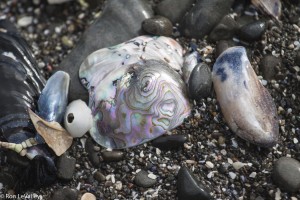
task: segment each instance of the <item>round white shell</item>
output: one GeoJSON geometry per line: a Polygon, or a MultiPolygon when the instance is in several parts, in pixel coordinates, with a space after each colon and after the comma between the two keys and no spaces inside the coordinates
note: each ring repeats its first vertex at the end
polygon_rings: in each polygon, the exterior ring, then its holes
{"type": "Polygon", "coordinates": [[[64,123],[65,127],[72,137],[82,137],[85,133],[91,129],[93,120],[92,117],[91,109],[87,106],[85,102],[81,100],[75,100],[68,105],[64,118],[64,123]]]}

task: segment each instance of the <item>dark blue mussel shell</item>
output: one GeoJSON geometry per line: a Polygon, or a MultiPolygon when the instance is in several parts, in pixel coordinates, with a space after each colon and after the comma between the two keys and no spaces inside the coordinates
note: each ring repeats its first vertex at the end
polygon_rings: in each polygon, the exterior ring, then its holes
{"type": "MultiPolygon", "coordinates": [[[[8,20],[0,20],[0,94],[1,98],[0,103],[0,140],[15,143],[20,143],[25,140],[32,137],[36,137],[36,132],[28,114],[28,108],[29,108],[36,112],[38,98],[45,84],[45,79],[39,72],[37,69],[37,64],[31,51],[27,43],[18,33],[15,27],[8,20]]],[[[16,166],[21,173],[16,173],[16,180],[15,190],[18,191],[33,187],[36,188],[52,183],[56,178],[56,170],[53,159],[55,154],[44,144],[39,144],[39,145],[28,148],[28,152],[36,155],[33,159],[29,161],[29,165],[25,167],[20,166],[16,166]]]]}

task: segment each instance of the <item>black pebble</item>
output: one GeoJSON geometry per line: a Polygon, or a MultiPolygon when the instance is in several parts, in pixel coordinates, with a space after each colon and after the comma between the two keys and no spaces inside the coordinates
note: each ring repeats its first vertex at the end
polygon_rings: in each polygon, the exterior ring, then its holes
{"type": "Polygon", "coordinates": [[[68,156],[64,153],[63,155],[58,158],[57,164],[57,168],[58,174],[57,173],[58,178],[65,180],[71,180],[75,171],[75,165],[76,161],[75,158],[68,156]]]}
{"type": "Polygon", "coordinates": [[[197,100],[201,100],[203,98],[210,96],[211,92],[212,84],[211,71],[209,67],[204,63],[199,63],[193,70],[190,76],[188,84],[188,87],[190,98],[197,100]]]}
{"type": "Polygon", "coordinates": [[[266,29],[266,25],[265,21],[258,20],[250,23],[243,26],[239,29],[238,34],[239,38],[246,41],[251,42],[259,40],[266,29]]]}
{"type": "Polygon", "coordinates": [[[279,70],[282,62],[281,59],[282,58],[278,58],[272,55],[265,55],[261,61],[260,65],[260,69],[265,80],[271,80],[275,78],[275,76],[279,70]]]}
{"type": "Polygon", "coordinates": [[[123,159],[124,157],[124,153],[120,151],[105,151],[101,153],[103,160],[107,162],[117,162],[123,159]]]}
{"type": "Polygon", "coordinates": [[[222,18],[222,19],[214,28],[209,35],[209,40],[216,41],[222,40],[231,39],[235,33],[238,27],[238,25],[234,19],[231,15],[227,15],[222,18]]]}
{"type": "Polygon", "coordinates": [[[156,139],[152,141],[152,145],[162,150],[166,150],[177,149],[183,145],[186,142],[187,138],[185,135],[166,135],[168,136],[163,136],[159,137],[156,139]]]}
{"type": "Polygon", "coordinates": [[[187,167],[183,166],[182,166],[178,173],[177,190],[178,188],[178,200],[207,200],[212,199],[209,189],[203,185],[187,167]]]}
{"type": "Polygon", "coordinates": [[[147,19],[144,20],[142,24],[143,29],[148,33],[155,35],[162,36],[168,36],[172,35],[173,30],[173,26],[171,21],[168,19],[162,16],[154,16],[154,17],[147,19]]]}

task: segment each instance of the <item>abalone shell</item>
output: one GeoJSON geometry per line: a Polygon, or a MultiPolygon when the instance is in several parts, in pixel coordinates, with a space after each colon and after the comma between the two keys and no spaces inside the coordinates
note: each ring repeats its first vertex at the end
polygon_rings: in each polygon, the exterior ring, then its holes
{"type": "Polygon", "coordinates": [[[91,108],[93,116],[93,126],[90,133],[96,142],[103,146],[114,149],[131,147],[151,140],[180,125],[190,112],[190,106],[186,94],[186,87],[180,75],[183,60],[182,56],[183,52],[181,47],[175,40],[165,37],[160,37],[140,36],[129,41],[113,47],[99,50],[89,55],[80,67],[79,76],[82,83],[89,91],[89,107],[91,108]]]}

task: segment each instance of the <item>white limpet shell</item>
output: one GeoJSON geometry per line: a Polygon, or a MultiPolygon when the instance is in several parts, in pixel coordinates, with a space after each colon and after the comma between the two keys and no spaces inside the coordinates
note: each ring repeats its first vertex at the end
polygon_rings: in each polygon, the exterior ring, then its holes
{"type": "Polygon", "coordinates": [[[234,132],[240,137],[250,142],[263,147],[269,147],[274,145],[277,143],[279,132],[276,107],[272,98],[268,91],[259,81],[247,57],[246,51],[244,47],[231,47],[222,53],[217,59],[213,67],[212,77],[216,94],[224,117],[230,128],[234,132]]]}
{"type": "Polygon", "coordinates": [[[65,127],[72,137],[76,138],[77,137],[82,137],[85,133],[91,129],[93,120],[92,118],[92,114],[91,109],[87,106],[85,102],[81,100],[75,100],[70,103],[67,108],[66,111],[64,118],[64,125],[65,127]]]}

